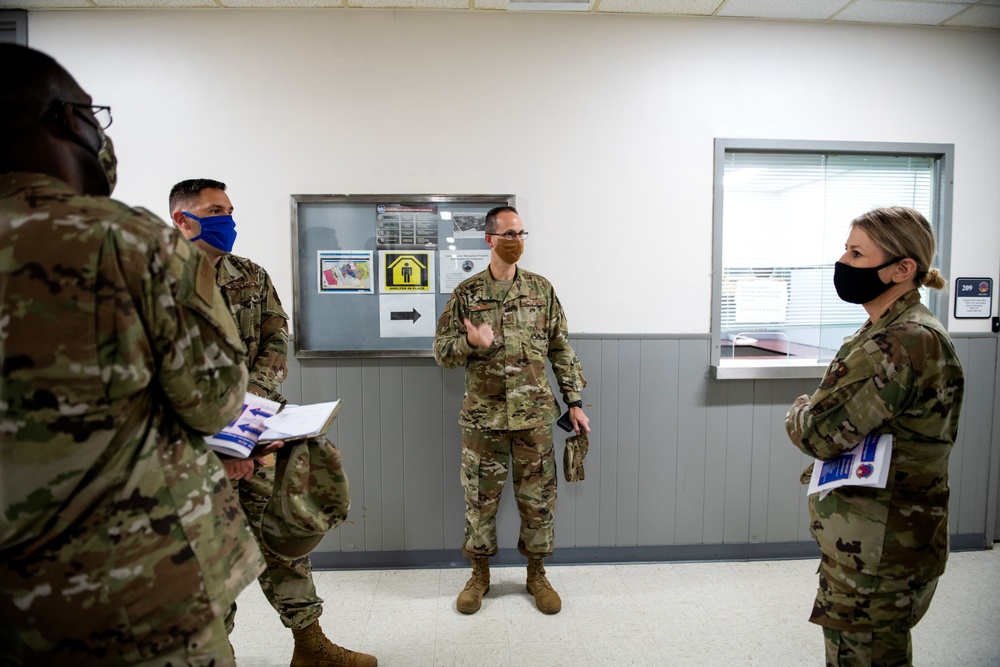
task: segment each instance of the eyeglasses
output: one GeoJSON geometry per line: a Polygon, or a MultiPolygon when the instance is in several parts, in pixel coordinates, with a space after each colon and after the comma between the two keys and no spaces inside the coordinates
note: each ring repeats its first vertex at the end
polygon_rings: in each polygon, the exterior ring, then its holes
{"type": "Polygon", "coordinates": [[[528,237],[529,233],[527,231],[515,232],[510,231],[503,233],[491,233],[487,232],[487,235],[494,236],[499,236],[505,239],[510,241],[519,240],[523,240],[528,237]]]}
{"type": "Polygon", "coordinates": [[[101,129],[105,130],[109,128],[113,121],[111,113],[111,106],[92,105],[78,102],[63,101],[62,103],[80,109],[89,109],[101,129]]]}

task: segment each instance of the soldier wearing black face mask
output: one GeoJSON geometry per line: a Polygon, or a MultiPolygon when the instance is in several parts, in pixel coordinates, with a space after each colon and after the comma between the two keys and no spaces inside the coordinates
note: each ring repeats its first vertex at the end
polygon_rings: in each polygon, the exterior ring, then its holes
{"type": "Polygon", "coordinates": [[[875,267],[858,267],[839,261],[835,264],[834,285],[839,297],[845,302],[857,304],[869,303],[890,289],[893,285],[893,281],[884,282],[880,275],[879,271],[899,262],[905,258],[897,257],[875,267]]]}
{"type": "Polygon", "coordinates": [[[199,435],[215,433],[241,410],[247,378],[244,346],[206,259],[178,232],[147,211],[109,198],[117,177],[114,151],[103,130],[111,123],[110,107],[97,106],[67,71],[47,55],[21,46],[0,43],[0,362],[0,664],[195,664],[234,665],[222,613],[265,566],[220,465],[199,435]]]}
{"type": "Polygon", "coordinates": [[[99,141],[95,156],[104,173],[108,186],[108,197],[113,193],[117,180],[117,158],[114,152],[113,143],[105,131],[111,124],[112,120],[110,107],[104,106],[81,105],[74,102],[70,107],[86,122],[92,124],[96,130],[99,141]],[[85,114],[80,111],[88,108],[92,111],[93,121],[85,114]]]}
{"type": "Polygon", "coordinates": [[[934,316],[920,302],[919,286],[941,289],[947,285],[936,269],[928,268],[936,250],[932,229],[923,215],[911,208],[895,207],[873,210],[855,219],[834,278],[838,295],[847,302],[862,303],[870,319],[842,345],[815,394],[799,396],[787,414],[786,427],[792,442],[802,451],[824,462],[850,450],[869,434],[890,434],[894,437],[886,488],[843,486],[824,495],[810,494],[811,531],[822,552],[819,587],[810,621],[823,627],[827,665],[912,665],[910,630],[927,611],[948,557],[948,458],[955,441],[964,388],[962,369],[950,337],[934,316]]]}

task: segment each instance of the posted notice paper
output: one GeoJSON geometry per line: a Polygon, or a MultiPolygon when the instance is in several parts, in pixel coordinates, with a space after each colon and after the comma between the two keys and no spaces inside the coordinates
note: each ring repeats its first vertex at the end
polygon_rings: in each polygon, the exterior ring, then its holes
{"type": "Polygon", "coordinates": [[[857,446],[834,459],[827,461],[815,460],[807,494],[820,493],[822,499],[830,490],[843,486],[862,486],[880,488],[885,488],[887,481],[890,464],[893,438],[891,434],[869,434],[857,446]]]}

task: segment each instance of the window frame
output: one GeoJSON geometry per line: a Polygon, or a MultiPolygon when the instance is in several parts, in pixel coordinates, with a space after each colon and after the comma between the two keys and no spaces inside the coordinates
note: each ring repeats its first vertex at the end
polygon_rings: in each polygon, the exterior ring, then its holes
{"type": "MultiPolygon", "coordinates": [[[[713,272],[710,376],[715,379],[747,379],[822,378],[828,363],[815,359],[776,359],[743,360],[737,365],[723,365],[721,355],[723,209],[724,194],[723,181],[726,154],[734,152],[902,156],[929,157],[935,159],[934,228],[937,244],[937,258],[933,264],[949,280],[950,273],[954,154],[954,144],[804,140],[787,140],[732,138],[716,138],[714,150],[713,201],[713,272]]],[[[942,291],[930,290],[927,306],[947,329],[949,312],[949,290],[942,291]]]]}

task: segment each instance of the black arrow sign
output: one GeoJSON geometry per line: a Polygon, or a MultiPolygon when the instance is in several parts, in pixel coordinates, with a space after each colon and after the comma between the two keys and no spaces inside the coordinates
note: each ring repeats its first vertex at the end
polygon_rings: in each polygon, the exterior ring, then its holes
{"type": "Polygon", "coordinates": [[[391,311],[390,315],[390,319],[394,321],[397,320],[411,320],[415,323],[421,316],[419,312],[414,308],[411,312],[399,312],[391,311]]]}

